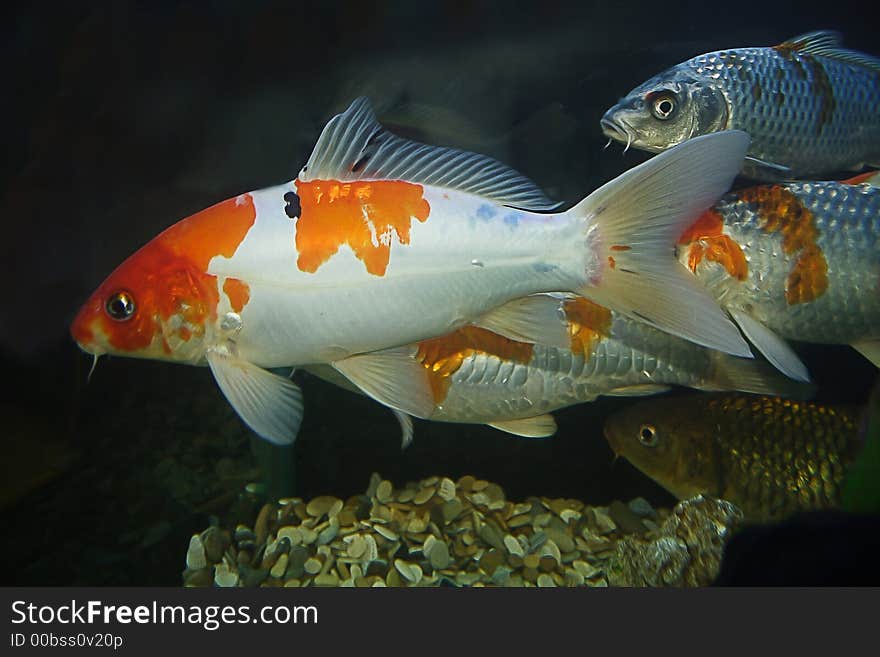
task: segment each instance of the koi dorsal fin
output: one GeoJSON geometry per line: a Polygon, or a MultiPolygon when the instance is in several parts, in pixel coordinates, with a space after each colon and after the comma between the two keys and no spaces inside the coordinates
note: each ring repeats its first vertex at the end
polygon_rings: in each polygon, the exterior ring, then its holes
{"type": "Polygon", "coordinates": [[[530,210],[543,211],[554,209],[561,205],[548,198],[536,183],[507,166],[490,157],[452,148],[427,145],[394,135],[379,124],[367,98],[362,97],[355,100],[346,111],[333,117],[324,128],[307,163],[299,173],[298,180],[305,182],[313,180],[399,180],[460,190],[486,197],[504,205],[530,210]]]}
{"type": "Polygon", "coordinates": [[[778,50],[789,50],[812,55],[825,57],[839,61],[866,67],[880,73],[880,59],[859,52],[846,49],[842,47],[842,39],[839,32],[830,30],[812,31],[790,39],[774,47],[778,50]]]}

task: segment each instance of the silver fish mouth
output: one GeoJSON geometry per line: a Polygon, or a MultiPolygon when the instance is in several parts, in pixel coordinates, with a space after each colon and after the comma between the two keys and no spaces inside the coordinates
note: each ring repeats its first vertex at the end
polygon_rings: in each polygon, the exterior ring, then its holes
{"type": "Polygon", "coordinates": [[[634,134],[632,128],[621,120],[616,120],[604,117],[599,121],[604,135],[619,142],[626,144],[624,153],[628,151],[634,140],[634,134]]]}

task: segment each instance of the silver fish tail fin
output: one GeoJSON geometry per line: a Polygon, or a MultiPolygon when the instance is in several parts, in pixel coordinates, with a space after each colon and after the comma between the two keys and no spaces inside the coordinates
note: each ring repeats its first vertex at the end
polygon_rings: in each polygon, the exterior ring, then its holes
{"type": "Polygon", "coordinates": [[[740,131],[726,131],[694,138],[658,155],[604,185],[567,212],[585,222],[586,240],[585,280],[580,293],[602,305],[699,344],[739,356],[751,356],[749,347],[735,326],[712,297],[675,258],[675,245],[684,231],[728,189],[741,167],[749,142],[748,134],[740,131]]]}

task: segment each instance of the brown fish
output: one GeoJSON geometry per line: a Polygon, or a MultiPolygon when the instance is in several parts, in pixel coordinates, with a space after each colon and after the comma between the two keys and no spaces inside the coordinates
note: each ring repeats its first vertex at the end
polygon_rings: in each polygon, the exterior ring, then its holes
{"type": "Polygon", "coordinates": [[[859,409],[855,406],[818,404],[772,397],[729,394],[702,395],[655,399],[639,403],[611,416],[605,423],[605,436],[616,455],[624,457],[643,472],[680,499],[703,494],[727,499],[741,508],[748,519],[755,521],[775,520],[797,511],[836,507],[839,503],[845,468],[858,454],[861,442],[858,436],[859,409]]]}

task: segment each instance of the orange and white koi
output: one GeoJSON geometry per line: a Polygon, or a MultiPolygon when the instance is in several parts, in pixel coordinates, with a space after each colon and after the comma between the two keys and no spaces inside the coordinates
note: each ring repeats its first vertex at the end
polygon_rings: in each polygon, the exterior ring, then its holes
{"type": "MultiPolygon", "coordinates": [[[[567,323],[570,345],[566,348],[515,341],[480,327],[469,325],[444,336],[419,342],[409,347],[410,356],[422,365],[434,399],[434,411],[425,419],[444,422],[485,424],[521,437],[545,437],[554,434],[557,426],[551,412],[571,405],[594,401],[598,396],[643,396],[665,392],[675,385],[713,391],[739,391],[799,398],[813,393],[812,387],[793,382],[762,359],[741,358],[703,347],[609,310],[582,297],[542,294],[543,301],[556,307],[567,323]]],[[[311,373],[348,389],[358,392],[330,366],[306,366],[311,373]]],[[[403,447],[413,439],[412,420],[395,412],[403,428],[403,447]]]]}
{"type": "Polygon", "coordinates": [[[681,236],[679,257],[729,312],[753,344],[776,366],[791,377],[807,381],[808,371],[784,339],[827,344],[850,344],[880,367],[880,191],[874,181],[880,174],[873,172],[846,181],[803,182],[756,186],[727,194],[681,236]]]}
{"type": "Polygon", "coordinates": [[[96,356],[107,353],[208,365],[230,404],[257,434],[276,443],[292,442],[304,411],[301,392],[293,382],[265,368],[327,363],[369,396],[403,413],[425,418],[434,411],[434,399],[420,364],[403,354],[400,347],[475,324],[521,341],[568,345],[566,326],[560,317],[542,315],[543,307],[521,298],[541,292],[572,292],[696,342],[736,354],[749,355],[748,345],[714,300],[674,260],[675,239],[730,186],[748,146],[748,136],[735,130],[693,140],[621,175],[563,213],[533,182],[498,162],[481,155],[416,143],[388,133],[376,120],[367,100],[359,99],[326,125],[309,159],[295,180],[227,200],[174,224],[122,263],[88,299],[70,328],[82,349],[96,356]]]}

